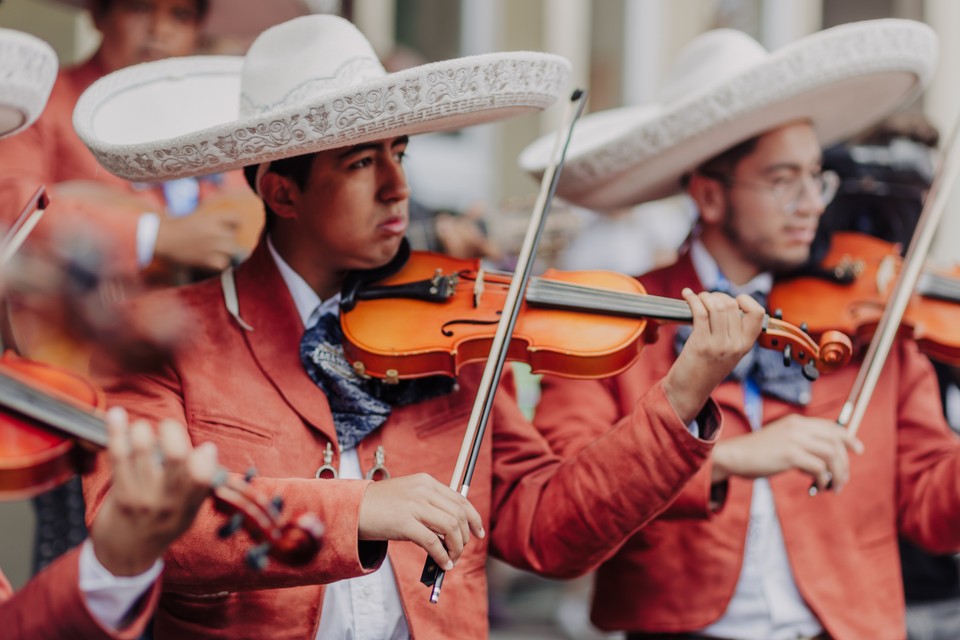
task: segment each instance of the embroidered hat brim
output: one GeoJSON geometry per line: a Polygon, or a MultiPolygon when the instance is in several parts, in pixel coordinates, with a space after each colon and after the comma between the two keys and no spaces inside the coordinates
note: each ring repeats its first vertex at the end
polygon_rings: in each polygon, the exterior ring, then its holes
{"type": "Polygon", "coordinates": [[[51,46],[37,37],[18,31],[0,28],[0,137],[12,135],[30,126],[42,113],[56,79],[58,68],[57,56],[51,46]]]}
{"type": "MultiPolygon", "coordinates": [[[[927,25],[909,20],[886,19],[847,24],[818,32],[773,52],[755,56],[734,44],[727,59],[723,51],[704,49],[697,63],[705,70],[694,83],[690,59],[669,83],[667,96],[652,104],[604,111],[581,118],[569,147],[557,194],[569,201],[600,212],[672,196],[681,190],[681,178],[699,164],[738,143],[783,124],[800,120],[810,120],[822,145],[827,146],[863,131],[917,96],[934,73],[938,53],[937,37],[927,25]],[[745,54],[753,59],[731,75],[727,67],[745,54]]],[[[527,147],[520,156],[520,166],[537,177],[544,172],[552,141],[544,137],[527,147]]],[[[713,33],[718,40],[730,39],[729,29],[713,33]]]]}
{"type": "Polygon", "coordinates": [[[314,26],[362,39],[353,26],[334,16],[307,16],[269,29],[256,40],[245,58],[200,56],[159,61],[122,69],[97,81],[82,95],[74,111],[74,128],[103,166],[116,175],[133,181],[157,181],[224,171],[248,165],[398,136],[462,128],[545,109],[562,95],[569,73],[569,63],[560,56],[533,52],[492,53],[437,62],[390,74],[383,71],[365,40],[347,45],[361,50],[354,56],[327,42],[325,51],[297,52],[306,44],[329,40],[332,34],[316,35],[314,26]],[[330,66],[311,77],[292,67],[312,64],[330,66]]]}

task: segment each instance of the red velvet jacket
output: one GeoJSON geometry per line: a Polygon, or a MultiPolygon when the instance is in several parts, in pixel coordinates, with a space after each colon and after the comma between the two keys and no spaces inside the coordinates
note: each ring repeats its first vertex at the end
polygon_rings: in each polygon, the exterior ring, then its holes
{"type": "MultiPolygon", "coordinates": [[[[864,455],[851,455],[851,480],[841,493],[823,492],[815,498],[808,497],[809,477],[797,471],[783,473],[770,479],[789,559],[801,595],[832,637],[838,640],[897,639],[905,637],[903,596],[897,545],[898,532],[933,551],[950,552],[960,549],[960,441],[949,431],[941,412],[936,380],[929,362],[911,341],[900,341],[893,349],[858,435],[865,445],[864,455]]],[[[711,469],[709,462],[687,485],[671,513],[686,512],[701,519],[658,519],[643,529],[598,571],[592,618],[600,628],[652,632],[681,632],[701,629],[718,619],[725,611],[739,576],[749,515],[752,481],[732,478],[724,509],[707,519],[711,469]]],[[[664,374],[674,360],[673,327],[663,326],[659,341],[645,350],[637,364],[614,379],[592,382],[544,379],[542,398],[535,422],[558,454],[570,455],[623,419],[641,391],[664,374]]],[[[853,364],[814,383],[811,403],[801,409],[764,397],[764,419],[767,424],[791,412],[836,419],[853,383],[859,365],[853,364]]],[[[702,289],[688,256],[676,264],[640,278],[650,294],[678,297],[682,288],[702,289]]],[[[750,432],[743,406],[743,391],[739,383],[724,382],[713,395],[724,413],[723,439],[750,432]]]]}
{"type": "MultiPolygon", "coordinates": [[[[358,510],[367,481],[314,479],[328,441],[337,450],[334,422],[324,396],[303,370],[298,354],[303,325],[264,242],[236,272],[240,315],[254,330],[246,331],[226,312],[219,280],[154,294],[186,305],[195,312],[194,330],[163,373],[150,376],[120,376],[106,381],[110,403],[123,405],[139,416],[175,418],[186,422],[194,442],[215,441],[224,466],[238,472],[255,465],[262,477],[253,483],[261,491],[285,496],[287,512],[315,509],[328,525],[324,548],[317,560],[305,568],[286,568],[276,563],[261,573],[251,573],[241,560],[242,540],[218,542],[214,532],[223,520],[205,507],[192,530],[170,549],[157,624],[158,637],[313,639],[321,611],[323,584],[362,573],[357,551],[358,510]]],[[[521,414],[507,387],[497,397],[469,495],[489,532],[484,540],[473,540],[453,571],[447,575],[440,605],[428,604],[428,590],[418,582],[426,553],[411,543],[391,543],[389,553],[409,627],[415,638],[486,638],[488,634],[485,566],[488,550],[514,565],[553,576],[575,576],[594,567],[613,553],[620,542],[661,511],[705,460],[713,443],[693,438],[668,403],[656,381],[644,389],[620,426],[566,462],[556,456],[521,414]]],[[[377,445],[384,446],[387,467],[394,477],[425,471],[446,484],[451,476],[479,377],[478,368],[462,373],[458,392],[394,410],[388,421],[359,444],[358,453],[364,473],[372,466],[377,445]]],[[[96,510],[107,487],[108,475],[102,472],[87,478],[84,486],[90,516],[96,510]]],[[[718,427],[717,409],[711,402],[702,416],[708,434],[718,427]]]]}

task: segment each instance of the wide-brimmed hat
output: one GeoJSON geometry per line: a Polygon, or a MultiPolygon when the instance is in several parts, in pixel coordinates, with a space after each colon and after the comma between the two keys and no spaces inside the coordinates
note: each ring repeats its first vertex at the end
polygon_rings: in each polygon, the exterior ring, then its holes
{"type": "MultiPolygon", "coordinates": [[[[698,36],[681,52],[655,103],[600,112],[580,119],[568,150],[557,193],[568,200],[597,211],[628,206],[673,195],[681,190],[681,177],[705,161],[740,142],[789,122],[809,119],[822,146],[840,141],[879,121],[918,94],[934,73],[937,57],[937,39],[931,27],[909,20],[886,19],[846,24],[812,34],[771,53],[743,32],[722,28],[698,36]]],[[[535,175],[542,173],[549,158],[552,141],[544,137],[530,145],[520,156],[521,167],[535,175]]]]}
{"type": "Polygon", "coordinates": [[[80,98],[74,112],[74,128],[102,164],[115,175],[135,181],[154,181],[217,172],[262,162],[398,136],[460,128],[544,109],[563,93],[570,65],[563,57],[543,53],[519,52],[485,54],[427,64],[387,75],[368,41],[349,21],[328,14],[300,17],[269,29],[256,39],[245,57],[199,57],[175,58],[133,66],[113,73],[94,83],[80,98]]]}
{"type": "Polygon", "coordinates": [[[18,31],[0,28],[0,138],[14,134],[31,125],[42,113],[55,81],[58,69],[58,58],[51,46],[37,37],[18,31]]]}

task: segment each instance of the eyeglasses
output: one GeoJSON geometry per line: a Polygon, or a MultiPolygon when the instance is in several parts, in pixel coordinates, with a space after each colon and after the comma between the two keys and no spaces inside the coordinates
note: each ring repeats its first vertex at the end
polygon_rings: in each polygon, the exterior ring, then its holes
{"type": "Polygon", "coordinates": [[[740,187],[768,192],[772,195],[786,215],[793,215],[798,211],[804,197],[808,192],[808,183],[813,194],[818,197],[823,206],[829,204],[837,193],[840,182],[838,174],[830,170],[826,170],[815,174],[800,174],[787,178],[780,178],[771,184],[766,183],[735,180],[732,176],[710,172],[700,172],[706,177],[717,180],[729,188],[740,187]]]}

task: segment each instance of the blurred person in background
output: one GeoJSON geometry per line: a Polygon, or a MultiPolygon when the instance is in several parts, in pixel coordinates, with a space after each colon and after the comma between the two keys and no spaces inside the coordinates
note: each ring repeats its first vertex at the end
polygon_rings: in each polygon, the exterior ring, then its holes
{"type": "MultiPolygon", "coordinates": [[[[662,516],[639,532],[596,575],[592,619],[601,629],[624,630],[631,639],[719,638],[745,640],[904,638],[905,628],[897,535],[906,536],[932,550],[951,551],[960,547],[960,444],[938,412],[935,374],[913,340],[901,338],[889,356],[857,438],[835,424],[859,369],[857,360],[813,383],[794,367],[786,368],[777,353],[759,349],[744,359],[712,396],[723,406],[724,430],[707,466],[688,484],[666,514],[684,511],[686,518],[662,516]],[[820,491],[810,498],[811,481],[820,491]]],[[[648,293],[673,297],[681,287],[704,287],[767,298],[775,274],[788,273],[806,263],[820,216],[836,191],[838,177],[822,167],[822,148],[875,124],[915,97],[931,77],[937,62],[937,38],[928,26],[903,19],[844,24],[803,38],[771,53],[742,32],[718,29],[698,36],[682,51],[654,108],[594,114],[580,121],[571,149],[559,193],[588,207],[631,205],[686,190],[698,206],[697,230],[675,264],[640,277],[648,293]]],[[[665,324],[634,366],[609,381],[577,381],[545,376],[535,422],[556,452],[567,455],[620,422],[633,394],[672,362],[684,341],[685,327],[665,324]]]]}

